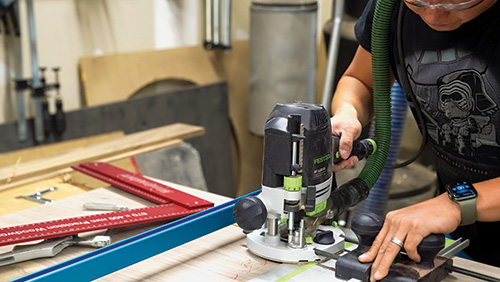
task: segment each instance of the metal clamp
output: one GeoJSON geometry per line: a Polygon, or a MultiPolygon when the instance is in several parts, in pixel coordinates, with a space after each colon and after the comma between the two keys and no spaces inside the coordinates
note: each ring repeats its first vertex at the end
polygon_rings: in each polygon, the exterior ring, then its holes
{"type": "Polygon", "coordinates": [[[83,245],[98,248],[106,246],[111,244],[111,236],[99,235],[91,237],[79,237],[76,235],[72,236],[69,236],[45,240],[38,244],[26,245],[17,245],[9,252],[0,255],[0,266],[7,265],[39,258],[50,257],[54,257],[67,247],[74,245],[83,245]]]}

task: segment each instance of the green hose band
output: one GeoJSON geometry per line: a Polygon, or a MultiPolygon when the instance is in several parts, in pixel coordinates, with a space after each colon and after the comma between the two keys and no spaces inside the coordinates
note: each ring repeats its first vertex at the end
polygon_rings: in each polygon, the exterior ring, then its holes
{"type": "Polygon", "coordinates": [[[372,154],[376,153],[377,149],[377,144],[375,140],[374,139],[366,138],[368,139],[364,139],[368,141],[372,144],[373,150],[372,154]]]}
{"type": "Polygon", "coordinates": [[[392,16],[396,3],[400,0],[378,0],[376,6],[372,26],[371,41],[372,71],[375,120],[375,135],[377,139],[377,150],[368,160],[365,166],[358,177],[366,183],[370,189],[374,186],[384,167],[390,146],[392,125],[391,116],[391,101],[390,95],[391,91],[389,51],[391,31],[391,26],[392,16]]]}

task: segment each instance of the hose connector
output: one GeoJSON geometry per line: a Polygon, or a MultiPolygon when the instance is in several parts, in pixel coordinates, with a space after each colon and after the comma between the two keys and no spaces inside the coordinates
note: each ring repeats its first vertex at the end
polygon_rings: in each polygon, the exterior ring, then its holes
{"type": "Polygon", "coordinates": [[[350,207],[355,205],[367,198],[369,193],[370,188],[365,181],[359,178],[355,178],[340,186],[339,188],[332,192],[330,197],[332,201],[333,205],[331,209],[335,217],[344,212],[350,207]]]}

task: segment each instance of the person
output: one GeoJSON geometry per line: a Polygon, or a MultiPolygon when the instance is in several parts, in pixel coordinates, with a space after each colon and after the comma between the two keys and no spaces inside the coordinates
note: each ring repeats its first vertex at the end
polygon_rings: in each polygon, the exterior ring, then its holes
{"type": "MultiPolygon", "coordinates": [[[[391,81],[397,80],[408,97],[410,107],[418,122],[427,132],[426,145],[433,157],[438,177],[439,191],[437,197],[386,214],[384,225],[370,249],[359,257],[360,262],[373,262],[370,281],[380,280],[387,275],[391,264],[402,247],[411,259],[420,262],[417,246],[428,234],[452,234],[453,238],[462,237],[470,240],[470,245],[464,251],[475,260],[500,267],[500,242],[496,239],[500,233],[500,17],[500,3],[494,0],[401,0],[396,3],[391,23],[391,38],[388,46],[390,55],[391,81]],[[461,181],[471,181],[477,192],[475,222],[461,227],[462,219],[468,214],[462,214],[460,205],[451,199],[445,189],[446,184],[461,181]],[[416,114],[418,109],[422,112],[420,120],[416,114]],[[397,32],[398,22],[401,22],[399,36],[397,32]],[[414,93],[413,100],[409,94],[414,93]]],[[[353,141],[360,136],[363,127],[374,117],[370,45],[372,21],[377,0],[370,0],[354,28],[359,45],[352,61],[338,83],[332,101],[332,133],[341,137],[339,151],[344,160],[334,165],[334,172],[353,166],[357,161],[356,157],[349,157],[353,141]]]]}

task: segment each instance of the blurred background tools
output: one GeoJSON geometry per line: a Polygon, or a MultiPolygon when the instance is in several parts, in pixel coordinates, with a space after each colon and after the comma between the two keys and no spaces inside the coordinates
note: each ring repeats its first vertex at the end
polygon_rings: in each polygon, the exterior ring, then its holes
{"type": "Polygon", "coordinates": [[[231,50],[231,0],[205,0],[205,38],[203,43],[206,50],[214,49],[231,50]]]}
{"type": "Polygon", "coordinates": [[[36,34],[34,14],[33,0],[26,0],[31,69],[31,78],[27,78],[23,77],[23,61],[21,43],[21,35],[20,20],[19,1],[9,0],[4,0],[0,2],[0,12],[1,26],[4,33],[6,53],[10,53],[12,58],[12,62],[14,73],[15,105],[18,121],[17,127],[18,131],[18,138],[21,142],[26,141],[27,135],[27,119],[28,113],[25,98],[25,91],[29,90],[32,103],[32,110],[34,117],[34,138],[37,143],[43,142],[46,138],[47,134],[54,132],[58,134],[62,133],[65,128],[65,121],[63,111],[62,100],[59,90],[60,85],[58,73],[59,67],[52,68],[55,74],[55,83],[47,85],[44,73],[47,68],[39,67],[36,40],[36,34]],[[48,99],[46,92],[53,89],[58,90],[55,99],[55,116],[50,115],[49,110],[48,99]]]}

